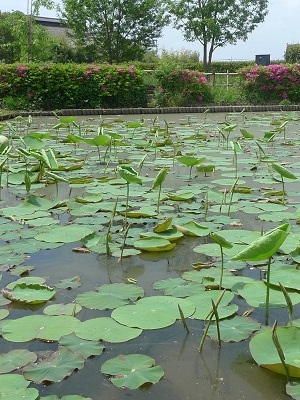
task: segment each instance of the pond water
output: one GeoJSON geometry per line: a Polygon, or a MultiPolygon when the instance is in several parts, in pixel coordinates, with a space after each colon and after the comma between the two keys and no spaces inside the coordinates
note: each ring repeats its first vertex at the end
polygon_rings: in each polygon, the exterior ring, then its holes
{"type": "MultiPolygon", "coordinates": [[[[55,297],[40,305],[30,305],[14,301],[0,306],[0,310],[8,310],[10,315],[0,321],[4,333],[6,321],[42,313],[47,305],[59,303],[74,303],[78,295],[91,291],[100,286],[118,283],[135,283],[145,291],[144,297],[163,296],[163,291],[152,288],[155,282],[172,278],[178,278],[190,271],[196,271],[195,266],[211,263],[221,271],[220,250],[201,250],[198,246],[212,244],[210,236],[185,236],[176,242],[176,247],[168,251],[142,251],[138,254],[120,258],[120,248],[125,241],[125,247],[132,250],[141,233],[152,231],[156,224],[172,217],[172,224],[183,226],[191,220],[207,227],[212,231],[243,230],[261,232],[275,227],[289,219],[293,227],[291,237],[274,262],[275,267],[297,265],[289,253],[299,245],[293,242],[299,233],[297,225],[299,196],[299,185],[296,180],[285,179],[286,194],[282,205],[281,180],[272,169],[272,162],[280,163],[300,178],[299,141],[300,113],[275,113],[257,114],[227,114],[216,114],[144,115],[141,127],[127,122],[141,122],[141,115],[90,117],[80,116],[75,123],[58,121],[55,117],[34,118],[29,124],[27,118],[10,121],[1,133],[11,137],[12,148],[8,164],[3,163],[2,183],[1,252],[2,288],[21,277],[11,274],[17,266],[24,267],[24,276],[44,278],[47,285],[54,288],[60,280],[80,277],[80,286],[68,290],[56,288],[55,297]],[[99,234],[106,232],[112,218],[111,243],[113,256],[109,257],[104,251],[78,252],[73,248],[84,248],[83,243],[78,240],[73,242],[52,239],[38,251],[32,251],[33,241],[41,235],[48,234],[57,224],[37,224],[24,214],[5,210],[24,202],[28,194],[57,202],[57,206],[46,209],[42,218],[53,218],[62,225],[89,225],[99,234]],[[23,138],[32,132],[51,133],[49,137],[42,136],[38,139],[46,142],[45,149],[52,148],[58,162],[65,168],[51,170],[59,177],[69,179],[69,183],[45,184],[45,176],[38,182],[33,182],[34,167],[42,159],[33,157],[37,144],[23,138]],[[135,218],[128,214],[129,230],[124,240],[124,212],[126,204],[126,183],[121,181],[116,168],[126,164],[135,169],[143,179],[143,185],[130,184],[129,210],[140,211],[140,207],[146,206],[145,214],[135,218]],[[97,146],[91,147],[88,142],[76,142],[76,137],[91,137],[109,132],[121,137],[112,136],[116,141],[107,155],[105,146],[100,147],[100,164],[97,146]],[[156,212],[158,189],[150,191],[154,179],[163,166],[169,169],[163,182],[159,216],[156,212]],[[79,204],[95,204],[96,200],[81,200],[90,195],[100,195],[107,206],[89,211],[77,208],[79,204]],[[177,160],[183,155],[206,159],[191,167],[177,160]],[[31,184],[25,188],[24,171],[30,171],[31,184]],[[201,164],[212,165],[205,173],[195,168],[201,164]],[[241,151],[234,152],[231,142],[240,144],[241,151]],[[254,138],[243,137],[241,129],[253,134],[254,138]],[[17,153],[16,148],[28,149],[28,160],[25,153],[17,153]],[[116,216],[111,215],[117,197],[118,201],[116,216]],[[240,192],[232,193],[234,183],[240,188],[240,192]],[[65,167],[78,165],[82,168],[69,170],[65,167]],[[174,200],[168,193],[184,197],[174,200]],[[264,209],[255,208],[258,204],[269,205],[264,209]],[[276,133],[272,140],[266,132],[276,133]],[[141,164],[144,154],[148,155],[141,164]]],[[[202,351],[198,350],[207,320],[186,318],[189,334],[179,317],[174,324],[160,329],[144,329],[137,338],[121,343],[103,342],[105,349],[103,353],[86,359],[84,367],[59,382],[43,384],[30,383],[30,387],[38,389],[40,398],[52,395],[60,396],[77,395],[94,400],[156,399],[193,400],[253,400],[288,399],[285,389],[286,377],[258,366],[249,350],[250,338],[237,342],[225,342],[219,347],[217,341],[207,337],[202,351]],[[144,354],[152,357],[164,372],[164,377],[156,384],[147,384],[136,390],[115,387],[100,370],[104,362],[119,355],[144,354]]],[[[25,349],[40,354],[57,351],[58,341],[45,340],[13,341],[4,336],[0,338],[1,354],[17,349],[25,349]]],[[[225,252],[225,269],[235,275],[260,280],[265,278],[265,267],[232,262],[225,252]]],[[[238,306],[238,315],[251,310],[250,318],[265,325],[265,309],[251,306],[236,292],[232,303],[238,306]]],[[[76,316],[80,321],[111,316],[112,309],[97,310],[83,306],[76,316]]],[[[288,321],[287,307],[271,308],[269,326],[277,320],[279,325],[286,325],[288,321]]],[[[293,319],[300,318],[300,307],[294,302],[293,319]]],[[[225,236],[235,244],[236,237],[225,236]]]]}

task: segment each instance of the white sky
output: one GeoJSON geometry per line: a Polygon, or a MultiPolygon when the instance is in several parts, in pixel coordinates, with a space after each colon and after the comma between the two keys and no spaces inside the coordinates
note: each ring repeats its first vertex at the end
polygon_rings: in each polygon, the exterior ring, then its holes
{"type": "MultiPolygon", "coordinates": [[[[248,40],[244,42],[240,41],[235,46],[228,46],[215,50],[213,58],[215,61],[220,60],[254,60],[256,54],[270,54],[272,60],[282,59],[286,48],[286,44],[300,43],[300,29],[299,25],[300,11],[300,0],[269,0],[269,13],[263,23],[259,25],[253,33],[249,35],[248,40]]],[[[202,49],[200,43],[194,41],[193,43],[184,41],[183,36],[181,32],[171,28],[165,28],[163,37],[157,41],[159,50],[178,51],[185,49],[196,51],[202,56],[202,49]]],[[[26,13],[27,9],[27,0],[0,0],[0,11],[6,11],[19,10],[26,13]]],[[[43,16],[56,17],[56,12],[42,9],[39,15],[43,16]]]]}

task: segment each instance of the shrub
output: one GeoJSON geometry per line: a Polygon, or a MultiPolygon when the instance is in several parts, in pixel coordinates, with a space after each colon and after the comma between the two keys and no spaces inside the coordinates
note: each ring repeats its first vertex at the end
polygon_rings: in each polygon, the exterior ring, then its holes
{"type": "Polygon", "coordinates": [[[198,106],[204,103],[210,102],[212,100],[211,91],[206,78],[204,74],[196,71],[192,71],[188,69],[171,69],[166,68],[156,71],[156,77],[159,83],[159,87],[155,90],[154,98],[156,105],[161,106],[198,106]]]}
{"type": "Polygon", "coordinates": [[[79,108],[114,107],[145,107],[147,100],[147,94],[143,79],[143,71],[139,70],[133,66],[99,65],[65,64],[48,64],[42,65],[38,64],[18,65],[20,64],[6,65],[1,64],[0,69],[0,95],[3,105],[12,104],[11,97],[22,98],[22,102],[14,102],[22,105],[24,109],[34,110],[41,109],[79,108]]]}
{"type": "Polygon", "coordinates": [[[300,101],[300,64],[283,64],[279,65],[259,66],[257,65],[252,68],[245,68],[239,71],[242,79],[242,86],[246,99],[253,103],[278,103],[284,101],[288,101],[295,103],[300,101]]]}

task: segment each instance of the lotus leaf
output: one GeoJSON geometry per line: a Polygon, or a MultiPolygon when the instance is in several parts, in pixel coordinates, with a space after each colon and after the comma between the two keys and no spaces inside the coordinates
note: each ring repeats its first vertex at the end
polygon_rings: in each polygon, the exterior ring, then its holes
{"type": "MultiPolygon", "coordinates": [[[[272,335],[272,328],[265,328],[253,337],[250,342],[250,351],[253,358],[259,365],[278,373],[285,374],[285,371],[281,362],[276,348],[273,342],[272,335]]],[[[279,343],[283,351],[285,362],[288,368],[291,377],[295,377],[300,378],[300,352],[298,343],[300,339],[300,328],[291,326],[285,327],[278,326],[276,330],[279,343]]]]}
{"type": "Polygon", "coordinates": [[[35,400],[39,398],[39,394],[37,389],[33,388],[28,388],[30,382],[24,379],[23,375],[13,374],[6,374],[0,376],[0,398],[4,399],[5,398],[11,400],[35,400]]]}
{"type": "Polygon", "coordinates": [[[113,384],[118,387],[125,387],[131,389],[136,389],[146,383],[156,383],[164,376],[164,372],[160,366],[155,366],[155,360],[146,355],[138,354],[132,354],[128,355],[121,355],[115,358],[107,360],[101,367],[101,372],[112,377],[109,378],[113,384]]]}
{"type": "MultiPolygon", "coordinates": [[[[255,331],[260,330],[260,324],[252,319],[245,317],[236,316],[229,319],[224,319],[219,322],[219,327],[221,336],[221,340],[225,342],[238,342],[246,339],[255,331]]],[[[208,331],[208,335],[212,338],[216,340],[218,339],[217,326],[214,321],[210,326],[208,331]]]]}
{"type": "Polygon", "coordinates": [[[97,341],[102,340],[113,343],[125,342],[138,337],[142,333],[142,329],[132,328],[120,324],[113,319],[109,317],[102,317],[88,320],[81,323],[75,331],[75,333],[79,338],[93,341],[97,341]]]}
{"type": "Polygon", "coordinates": [[[30,362],[35,362],[37,358],[36,354],[25,349],[20,349],[16,350],[13,350],[7,353],[4,353],[0,354],[0,374],[6,373],[18,369],[22,368],[30,362]]]}
{"type": "Polygon", "coordinates": [[[70,376],[75,369],[80,369],[84,367],[85,358],[81,354],[75,353],[69,349],[62,346],[47,359],[36,363],[31,363],[26,366],[23,370],[23,374],[25,379],[33,381],[37,383],[48,382],[58,382],[62,381],[65,377],[70,376]]]}
{"type": "Polygon", "coordinates": [[[49,300],[55,296],[56,291],[52,288],[45,285],[33,284],[20,283],[20,284],[15,285],[13,289],[11,290],[2,289],[2,293],[4,297],[8,298],[10,300],[28,304],[38,304],[43,303],[49,300]]]}

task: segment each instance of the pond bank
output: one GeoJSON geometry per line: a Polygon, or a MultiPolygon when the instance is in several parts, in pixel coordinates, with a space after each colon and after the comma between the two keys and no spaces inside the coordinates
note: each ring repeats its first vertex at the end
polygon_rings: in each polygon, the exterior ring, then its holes
{"type": "MultiPolygon", "coordinates": [[[[167,107],[159,108],[155,107],[141,108],[110,108],[88,109],[64,109],[56,111],[57,114],[61,116],[90,115],[116,115],[139,114],[166,114],[189,113],[202,113],[206,112],[215,113],[226,112],[224,113],[233,112],[257,112],[280,111],[300,111],[300,105],[207,105],[209,106],[193,107],[167,107]]],[[[53,111],[36,111],[28,112],[22,111],[20,112],[11,112],[0,116],[0,121],[11,119],[20,116],[25,117],[30,115],[33,116],[53,116],[53,111]]]]}

